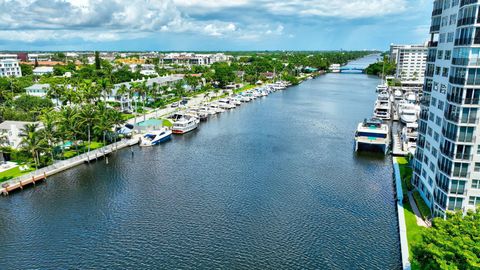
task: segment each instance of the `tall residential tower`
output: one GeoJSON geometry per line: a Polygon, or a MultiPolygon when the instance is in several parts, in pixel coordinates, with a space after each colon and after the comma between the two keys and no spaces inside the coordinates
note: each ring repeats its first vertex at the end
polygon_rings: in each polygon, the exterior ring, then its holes
{"type": "Polygon", "coordinates": [[[461,210],[465,211],[480,206],[480,134],[479,130],[480,86],[480,4],[478,0],[435,0],[432,16],[432,23],[430,29],[430,39],[425,76],[424,93],[420,103],[422,107],[420,116],[418,145],[414,163],[414,174],[411,182],[416,186],[423,198],[431,208],[434,216],[445,217],[448,211],[461,210]]]}

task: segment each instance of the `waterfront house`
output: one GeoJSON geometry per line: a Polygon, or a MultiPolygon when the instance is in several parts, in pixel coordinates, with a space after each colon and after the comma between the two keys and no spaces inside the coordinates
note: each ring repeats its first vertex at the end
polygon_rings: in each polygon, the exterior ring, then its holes
{"type": "Polygon", "coordinates": [[[21,130],[28,124],[33,124],[37,122],[10,121],[5,121],[1,123],[0,124],[0,137],[2,137],[6,138],[6,144],[14,149],[17,149],[21,147],[21,140],[22,142],[21,134],[21,130]]]}
{"type": "Polygon", "coordinates": [[[26,88],[25,87],[26,93],[27,95],[39,97],[44,98],[46,97],[48,92],[50,88],[50,85],[48,84],[35,84],[31,86],[26,88]]]}

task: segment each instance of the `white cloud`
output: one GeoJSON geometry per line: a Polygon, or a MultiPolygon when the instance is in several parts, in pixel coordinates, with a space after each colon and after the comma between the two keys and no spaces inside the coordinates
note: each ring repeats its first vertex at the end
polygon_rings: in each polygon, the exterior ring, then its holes
{"type": "Polygon", "coordinates": [[[0,0],[0,40],[23,41],[29,42],[53,40],[81,39],[88,41],[111,41],[144,37],[160,32],[189,33],[221,38],[257,40],[279,35],[292,36],[285,28],[281,21],[283,16],[296,18],[301,17],[333,17],[350,19],[383,16],[404,11],[408,0],[248,0],[0,0]]]}
{"type": "Polygon", "coordinates": [[[264,5],[268,11],[274,14],[297,16],[295,15],[307,16],[330,17],[344,18],[349,19],[373,17],[382,16],[395,13],[399,13],[406,10],[407,0],[350,0],[346,1],[342,0],[302,0],[280,1],[266,0],[264,5]]]}

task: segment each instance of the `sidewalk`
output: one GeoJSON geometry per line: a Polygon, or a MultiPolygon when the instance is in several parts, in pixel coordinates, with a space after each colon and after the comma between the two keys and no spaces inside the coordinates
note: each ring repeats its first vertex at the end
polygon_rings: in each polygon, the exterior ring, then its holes
{"type": "Polygon", "coordinates": [[[420,226],[425,227],[429,227],[429,225],[424,221],[420,212],[417,206],[411,191],[408,191],[407,195],[408,195],[409,202],[414,213],[416,217],[417,225],[420,226]]]}

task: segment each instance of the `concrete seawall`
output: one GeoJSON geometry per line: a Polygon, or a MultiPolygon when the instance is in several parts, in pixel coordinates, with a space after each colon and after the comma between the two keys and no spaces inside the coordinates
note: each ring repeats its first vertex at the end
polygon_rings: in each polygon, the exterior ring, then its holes
{"type": "Polygon", "coordinates": [[[403,203],[403,193],[399,165],[396,158],[394,156],[393,161],[394,175],[396,188],[397,200],[396,205],[397,203],[397,211],[399,227],[399,232],[401,251],[402,262],[402,266],[404,270],[411,270],[411,265],[409,259],[409,254],[407,234],[406,224],[403,203]]]}
{"type": "Polygon", "coordinates": [[[3,182],[0,189],[0,194],[7,195],[11,192],[18,189],[23,189],[24,186],[34,184],[39,181],[44,180],[48,177],[93,160],[106,156],[114,151],[119,150],[132,145],[138,144],[141,137],[137,136],[131,139],[115,143],[75,157],[70,159],[61,161],[52,165],[37,170],[28,174],[3,182]]]}

